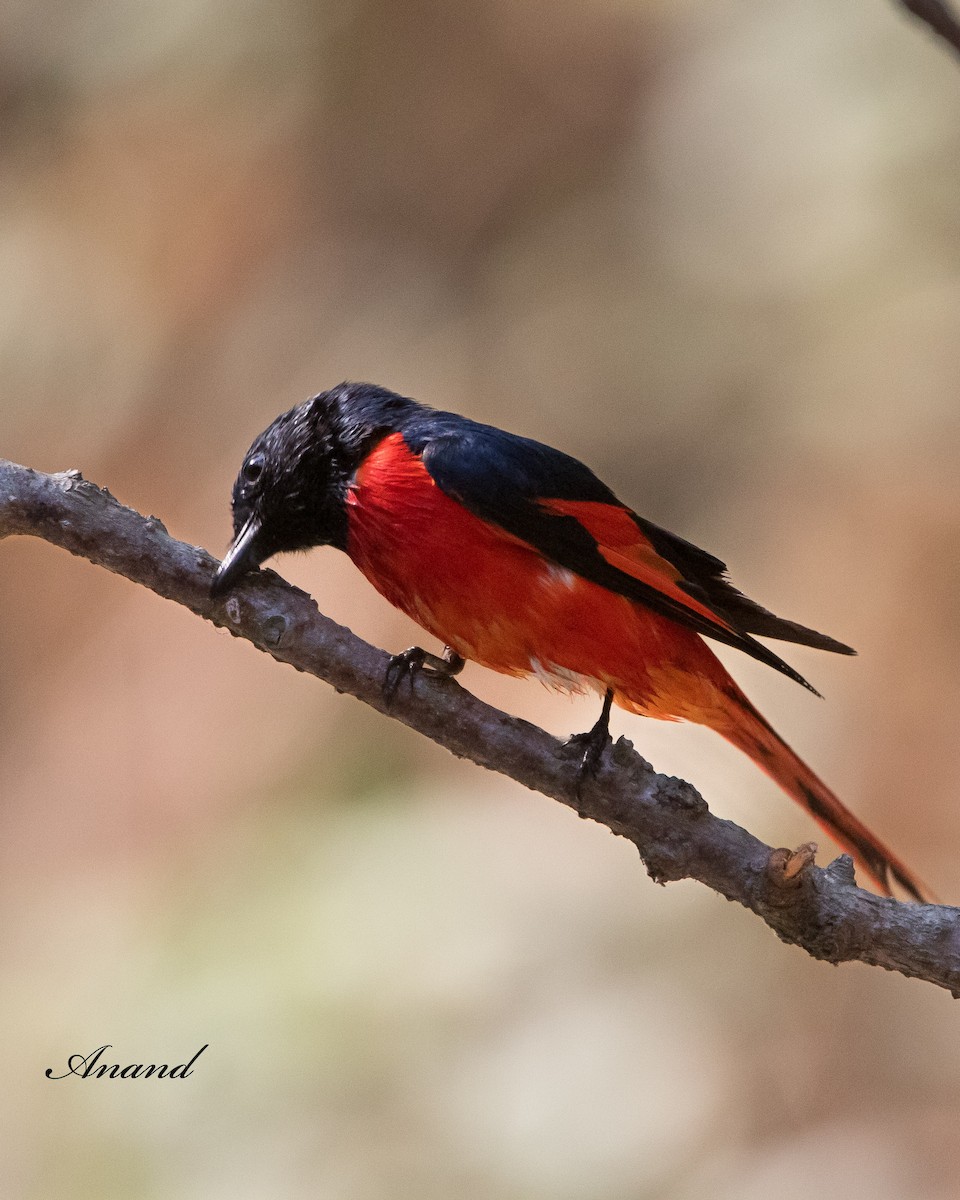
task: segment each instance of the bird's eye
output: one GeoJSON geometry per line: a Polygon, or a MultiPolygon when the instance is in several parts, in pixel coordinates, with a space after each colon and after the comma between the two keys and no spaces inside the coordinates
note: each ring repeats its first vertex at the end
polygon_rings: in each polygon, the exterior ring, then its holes
{"type": "Polygon", "coordinates": [[[264,467],[264,460],[262,455],[255,455],[249,459],[243,464],[242,471],[242,476],[245,482],[252,484],[257,483],[262,475],[264,467]]]}

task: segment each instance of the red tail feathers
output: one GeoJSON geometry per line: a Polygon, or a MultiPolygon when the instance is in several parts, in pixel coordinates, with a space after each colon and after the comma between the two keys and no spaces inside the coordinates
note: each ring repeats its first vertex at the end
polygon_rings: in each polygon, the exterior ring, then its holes
{"type": "Polygon", "coordinates": [[[729,727],[715,727],[725,738],[744,752],[787,793],[795,799],[834,840],[851,853],[858,864],[885,895],[892,896],[891,879],[912,898],[921,902],[935,902],[931,892],[855,815],[851,813],[782,739],[744,696],[738,709],[731,706],[729,727]]]}

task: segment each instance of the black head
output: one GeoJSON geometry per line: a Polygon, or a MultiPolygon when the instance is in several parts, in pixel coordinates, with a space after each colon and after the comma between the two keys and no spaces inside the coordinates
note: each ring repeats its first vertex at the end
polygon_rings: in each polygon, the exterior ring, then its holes
{"type": "Polygon", "coordinates": [[[221,596],[243,575],[278,553],[331,544],[343,549],[346,544],[346,493],[349,482],[367,449],[396,424],[400,414],[418,406],[412,402],[369,384],[341,384],[280,415],[253,443],[245,457],[234,486],[232,499],[234,539],[214,577],[210,595],[221,596]]]}

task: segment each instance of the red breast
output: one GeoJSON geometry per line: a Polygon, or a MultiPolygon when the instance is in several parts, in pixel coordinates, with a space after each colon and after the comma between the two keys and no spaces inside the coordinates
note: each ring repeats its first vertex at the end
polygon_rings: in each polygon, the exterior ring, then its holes
{"type": "Polygon", "coordinates": [[[536,674],[550,684],[582,690],[583,686],[614,687],[633,708],[656,715],[656,697],[662,682],[649,676],[644,663],[654,663],[691,657],[687,670],[712,676],[715,657],[698,637],[674,623],[552,563],[524,543],[469,512],[437,487],[419,458],[409,451],[400,433],[386,437],[364,460],[347,495],[349,556],[383,596],[427,630],[469,660],[510,675],[536,674]]]}

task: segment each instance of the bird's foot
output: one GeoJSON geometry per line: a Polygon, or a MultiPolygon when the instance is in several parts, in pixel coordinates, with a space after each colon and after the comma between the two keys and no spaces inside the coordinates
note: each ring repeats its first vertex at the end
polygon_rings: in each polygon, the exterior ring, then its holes
{"type": "Polygon", "coordinates": [[[451,678],[459,674],[465,664],[465,660],[449,646],[445,647],[442,656],[435,655],[415,645],[392,657],[387,666],[382,689],[384,701],[390,705],[404,679],[409,678],[412,684],[414,676],[422,671],[440,678],[451,678]]]}
{"type": "Polygon", "coordinates": [[[611,740],[609,732],[609,717],[614,692],[609,688],[605,695],[601,716],[592,728],[587,732],[571,736],[565,744],[575,749],[580,753],[575,788],[578,815],[583,819],[586,815],[582,806],[584,785],[587,780],[595,778],[599,771],[604,752],[611,740]]]}

